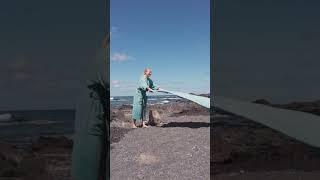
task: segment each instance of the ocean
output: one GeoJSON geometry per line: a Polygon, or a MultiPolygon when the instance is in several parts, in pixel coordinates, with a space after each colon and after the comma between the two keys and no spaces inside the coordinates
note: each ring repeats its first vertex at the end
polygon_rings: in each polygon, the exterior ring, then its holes
{"type": "MultiPolygon", "coordinates": [[[[63,135],[67,136],[72,137],[74,131],[75,113],[75,109],[54,109],[52,110],[24,110],[4,111],[0,111],[0,136],[1,140],[13,138],[15,140],[19,140],[24,141],[34,137],[43,136],[58,136],[63,135]]],[[[170,102],[185,101],[185,100],[179,97],[172,95],[161,95],[157,96],[148,96],[148,105],[159,104],[165,104],[170,102]]],[[[115,96],[110,98],[111,108],[123,105],[132,105],[133,100],[133,96],[115,96]]]]}
{"type": "MultiPolygon", "coordinates": [[[[165,104],[170,102],[185,101],[187,101],[177,96],[173,95],[160,95],[156,96],[148,96],[148,105],[161,104],[165,104]]],[[[117,107],[123,105],[132,105],[133,101],[133,96],[111,96],[110,99],[111,108],[113,107],[117,107]]]]}
{"type": "Polygon", "coordinates": [[[75,109],[63,109],[61,110],[26,110],[4,111],[0,111],[0,137],[2,140],[8,138],[17,138],[23,141],[23,139],[28,139],[39,136],[52,136],[67,135],[71,136],[74,132],[75,109]]]}
{"type": "Polygon", "coordinates": [[[74,133],[75,111],[74,109],[55,109],[53,110],[24,110],[4,111],[0,111],[0,140],[3,141],[14,144],[18,147],[27,147],[33,142],[31,141],[41,136],[65,136],[71,138],[74,133]]]}

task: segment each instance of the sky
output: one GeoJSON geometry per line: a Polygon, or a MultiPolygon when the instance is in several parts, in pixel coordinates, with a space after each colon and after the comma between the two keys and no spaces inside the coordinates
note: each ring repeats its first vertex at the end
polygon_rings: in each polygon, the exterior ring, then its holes
{"type": "Polygon", "coordinates": [[[66,1],[62,0],[48,1],[30,0],[26,1],[22,0],[12,0],[2,2],[0,8],[0,20],[1,24],[0,33],[0,110],[27,109],[43,109],[74,108],[79,92],[79,88],[82,82],[87,78],[86,75],[92,61],[97,58],[97,55],[101,49],[102,40],[106,33],[106,1],[75,0],[70,0],[66,1]]]}
{"type": "Polygon", "coordinates": [[[150,67],[153,71],[151,78],[156,84],[165,89],[187,92],[200,93],[210,93],[210,0],[186,0],[182,1],[164,0],[111,0],[110,5],[111,48],[110,53],[111,59],[110,66],[111,96],[133,96],[138,85],[139,78],[143,73],[144,67],[150,67]]]}
{"type": "Polygon", "coordinates": [[[263,98],[275,103],[285,103],[295,101],[311,101],[320,99],[320,76],[319,72],[320,62],[320,53],[319,49],[320,37],[320,20],[319,1],[305,0],[215,0],[215,7],[214,27],[215,35],[215,58],[212,63],[212,69],[213,79],[212,79],[214,95],[226,96],[246,100],[253,100],[263,98]]]}
{"type": "MultiPolygon", "coordinates": [[[[139,77],[146,65],[154,69],[152,79],[164,89],[191,92],[209,92],[209,73],[213,75],[212,81],[214,95],[221,95],[248,100],[263,98],[276,102],[283,102],[319,99],[320,86],[319,81],[320,53],[319,49],[320,35],[320,2],[311,0],[216,0],[214,13],[215,49],[211,72],[209,64],[209,0],[201,0],[171,1],[141,0],[111,0],[111,80],[111,95],[132,95],[139,77]]],[[[0,110],[17,109],[40,109],[73,108],[77,100],[81,83],[87,79],[87,70],[100,52],[102,41],[106,33],[107,14],[105,1],[73,0],[64,1],[12,0],[3,2],[0,7],[0,110]]]]}

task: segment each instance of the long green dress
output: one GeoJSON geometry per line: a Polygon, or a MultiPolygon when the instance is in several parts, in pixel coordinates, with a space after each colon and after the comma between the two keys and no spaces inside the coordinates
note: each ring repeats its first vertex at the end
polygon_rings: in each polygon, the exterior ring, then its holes
{"type": "Polygon", "coordinates": [[[145,75],[142,75],[139,80],[139,87],[138,87],[134,96],[133,103],[132,118],[139,121],[139,120],[144,119],[146,113],[147,101],[147,94],[146,96],[147,87],[148,87],[154,90],[158,89],[158,85],[157,87],[150,78],[145,75]]]}

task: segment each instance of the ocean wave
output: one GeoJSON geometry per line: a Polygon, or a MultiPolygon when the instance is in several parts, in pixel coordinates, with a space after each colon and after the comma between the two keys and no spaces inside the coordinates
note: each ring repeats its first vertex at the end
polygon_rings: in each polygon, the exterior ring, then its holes
{"type": "Polygon", "coordinates": [[[161,103],[169,103],[171,101],[167,100],[163,100],[165,101],[161,101],[161,103]]]}
{"type": "Polygon", "coordinates": [[[162,101],[154,103],[146,103],[149,105],[155,105],[162,104],[160,105],[165,104],[166,104],[170,102],[171,101],[165,100],[162,101]]]}
{"type": "Polygon", "coordinates": [[[173,97],[171,98],[163,98],[166,99],[170,99],[174,100],[177,99],[175,100],[179,99],[183,99],[179,97],[173,97]]]}
{"type": "Polygon", "coordinates": [[[122,102],[129,101],[131,100],[123,99],[110,99],[110,101],[118,102],[122,102]]]}

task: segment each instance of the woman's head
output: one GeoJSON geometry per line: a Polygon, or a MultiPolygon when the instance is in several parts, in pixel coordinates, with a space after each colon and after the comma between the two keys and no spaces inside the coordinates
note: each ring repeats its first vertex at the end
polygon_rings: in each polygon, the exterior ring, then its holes
{"type": "Polygon", "coordinates": [[[149,77],[152,75],[152,70],[149,68],[145,68],[144,72],[144,76],[145,75],[149,77]]]}

